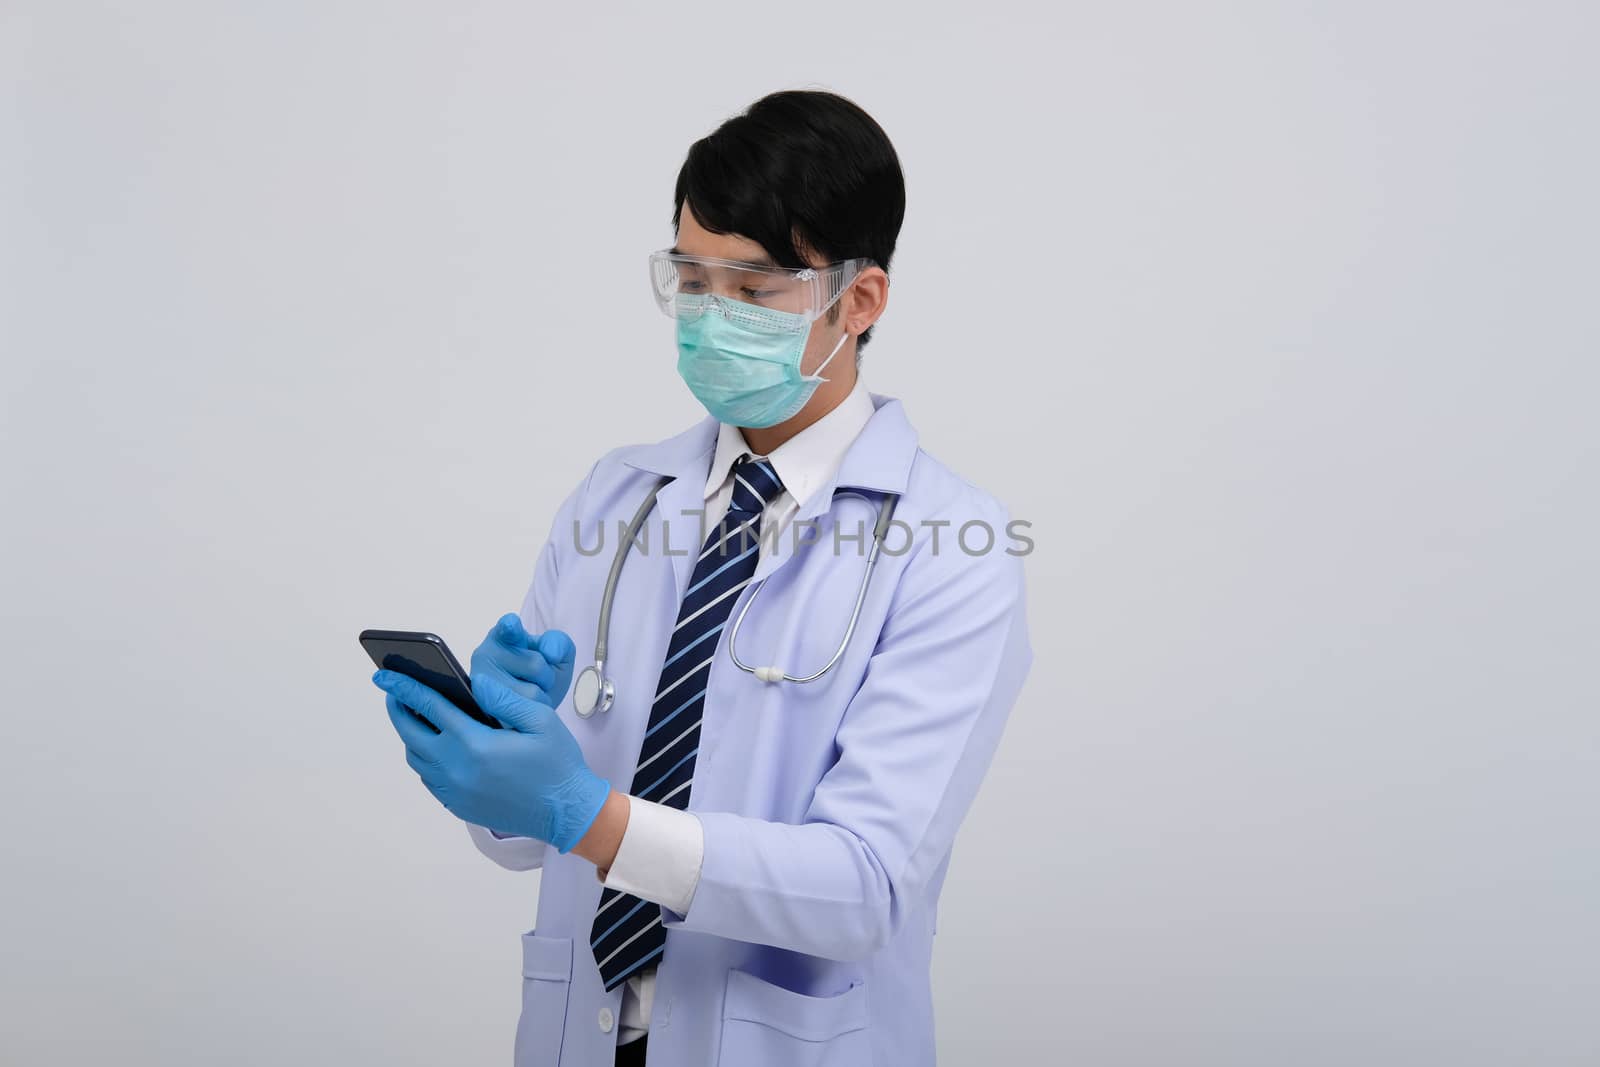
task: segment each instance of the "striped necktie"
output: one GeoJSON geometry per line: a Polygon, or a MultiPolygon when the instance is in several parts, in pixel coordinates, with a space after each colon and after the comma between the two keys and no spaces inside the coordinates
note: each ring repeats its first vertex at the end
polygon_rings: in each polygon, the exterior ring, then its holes
{"type": "MultiPolygon", "coordinates": [[[[728,510],[718,527],[710,532],[695,565],[671,635],[629,794],[682,810],[687,807],[699,737],[704,698],[721,631],[741,590],[752,580],[757,564],[762,510],[784,490],[770,462],[744,458],[733,467],[733,488],[728,510]]],[[[607,991],[646,966],[656,962],[666,946],[660,908],[632,895],[610,888],[604,889],[591,930],[591,948],[607,991]]]]}

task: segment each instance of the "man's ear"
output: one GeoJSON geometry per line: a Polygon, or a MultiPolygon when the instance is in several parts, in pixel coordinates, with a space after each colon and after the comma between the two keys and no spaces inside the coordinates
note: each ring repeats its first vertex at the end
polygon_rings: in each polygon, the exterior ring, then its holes
{"type": "Polygon", "coordinates": [[[858,336],[877,321],[887,307],[889,280],[888,275],[879,267],[869,266],[858,275],[844,295],[846,327],[851,334],[858,336]]]}

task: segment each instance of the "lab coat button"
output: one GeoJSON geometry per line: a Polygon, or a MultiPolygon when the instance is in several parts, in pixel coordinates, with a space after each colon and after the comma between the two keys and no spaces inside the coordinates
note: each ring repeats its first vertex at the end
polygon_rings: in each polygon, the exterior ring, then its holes
{"type": "Polygon", "coordinates": [[[601,1031],[605,1033],[610,1033],[613,1029],[615,1020],[612,1010],[608,1007],[602,1007],[598,1014],[598,1024],[601,1031]]]}

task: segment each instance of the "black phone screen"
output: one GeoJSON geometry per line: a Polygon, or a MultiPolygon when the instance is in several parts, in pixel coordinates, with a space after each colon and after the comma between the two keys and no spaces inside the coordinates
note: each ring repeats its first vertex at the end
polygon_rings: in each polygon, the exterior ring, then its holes
{"type": "Polygon", "coordinates": [[[404,674],[434,689],[472,718],[490,727],[499,728],[499,722],[481,710],[472,696],[469,676],[440,637],[426,632],[382,630],[365,630],[360,635],[359,642],[378,667],[404,674]]]}

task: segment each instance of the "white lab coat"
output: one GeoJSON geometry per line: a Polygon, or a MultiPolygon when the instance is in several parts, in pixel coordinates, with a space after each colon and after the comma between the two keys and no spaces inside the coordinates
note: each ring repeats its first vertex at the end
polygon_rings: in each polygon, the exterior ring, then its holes
{"type": "MultiPolygon", "coordinates": [[[[934,1040],[929,970],[938,899],[958,826],[977,792],[1032,659],[1025,618],[1023,576],[1004,507],[923,452],[898,400],[873,395],[875,413],[850,448],[833,482],[802,503],[793,523],[817,521],[820,541],[803,549],[786,535],[763,555],[755,576],[769,579],[738,637],[741,658],[809,674],[834,654],[854,603],[875,514],[874,505],[834,488],[902,494],[852,641],[836,666],[813,684],[764,683],[729,661],[724,630],[710,675],[689,807],[703,824],[705,847],[701,877],[686,915],[662,909],[668,939],[657,972],[649,1041],[649,1063],[666,1067],[932,1064],[934,1040]],[[982,522],[995,534],[991,550],[974,555],[958,543],[959,528],[982,522]],[[833,541],[834,526],[861,539],[833,541]]],[[[596,773],[625,788],[632,776],[669,635],[698,549],[698,517],[718,424],[709,418],[664,442],[618,449],[601,458],[559,509],[521,613],[530,632],[562,628],[578,642],[580,667],[586,666],[618,531],[659,476],[672,475],[650,519],[648,550],[630,553],[615,594],[607,669],[618,693],[612,710],[582,720],[568,696],[559,710],[596,773]],[[663,519],[671,525],[669,546],[660,541],[663,519]]],[[[523,935],[523,1009],[516,1036],[516,1067],[610,1067],[622,987],[605,992],[587,941],[602,886],[591,864],[527,839],[500,840],[475,827],[473,839],[497,863],[518,870],[544,866],[535,929],[523,935]]],[[[980,548],[986,538],[973,526],[966,546],[980,548]]]]}

